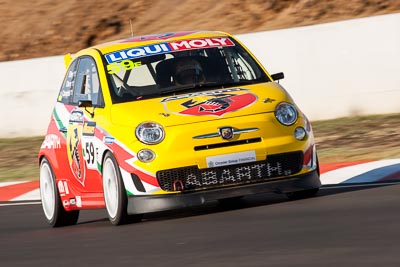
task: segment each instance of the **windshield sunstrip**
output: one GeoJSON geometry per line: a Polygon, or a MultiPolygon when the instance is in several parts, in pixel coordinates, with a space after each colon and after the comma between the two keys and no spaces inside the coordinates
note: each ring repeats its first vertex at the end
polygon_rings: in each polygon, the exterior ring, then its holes
{"type": "Polygon", "coordinates": [[[143,57],[160,54],[163,54],[176,51],[183,51],[193,49],[219,47],[236,46],[229,38],[200,38],[198,39],[193,39],[177,41],[146,45],[147,46],[136,47],[105,54],[106,59],[109,64],[123,60],[140,58],[143,57]]]}

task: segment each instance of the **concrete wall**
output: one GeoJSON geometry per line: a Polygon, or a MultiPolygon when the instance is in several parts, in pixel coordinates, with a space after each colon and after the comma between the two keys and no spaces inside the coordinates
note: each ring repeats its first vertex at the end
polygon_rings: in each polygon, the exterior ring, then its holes
{"type": "Polygon", "coordinates": [[[0,63],[0,119],[1,123],[0,132],[0,137],[30,136],[45,135],[53,106],[54,105],[64,76],[65,68],[63,56],[57,57],[50,57],[17,61],[3,62],[0,63]]]}
{"type": "MultiPolygon", "coordinates": [[[[362,114],[379,114],[400,112],[400,43],[400,14],[387,15],[304,27],[239,35],[237,37],[247,45],[270,73],[283,71],[286,78],[280,82],[287,89],[311,120],[317,120],[362,114]]],[[[0,63],[0,118],[1,122],[0,137],[44,135],[65,71],[62,56],[0,63]]]]}
{"type": "Polygon", "coordinates": [[[253,51],[270,73],[283,71],[286,77],[281,83],[290,93],[303,111],[313,120],[327,119],[358,114],[379,114],[400,112],[400,14],[387,15],[298,28],[249,34],[238,36],[253,51]]]}

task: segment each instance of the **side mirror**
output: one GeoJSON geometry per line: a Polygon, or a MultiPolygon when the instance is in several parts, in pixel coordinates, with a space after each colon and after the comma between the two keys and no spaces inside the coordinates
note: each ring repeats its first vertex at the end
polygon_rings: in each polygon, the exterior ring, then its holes
{"type": "Polygon", "coordinates": [[[88,107],[93,107],[92,101],[90,100],[80,100],[78,104],[79,107],[90,108],[88,107]]]}
{"type": "Polygon", "coordinates": [[[274,81],[284,79],[284,74],[283,72],[279,72],[279,73],[272,74],[271,76],[274,81]]]}
{"type": "Polygon", "coordinates": [[[78,106],[81,107],[83,107],[87,113],[88,112],[91,116],[92,119],[94,116],[94,112],[95,106],[94,108],[93,104],[91,100],[82,100],[78,102],[78,106]],[[87,109],[88,108],[93,108],[93,111],[92,112],[87,109]]]}

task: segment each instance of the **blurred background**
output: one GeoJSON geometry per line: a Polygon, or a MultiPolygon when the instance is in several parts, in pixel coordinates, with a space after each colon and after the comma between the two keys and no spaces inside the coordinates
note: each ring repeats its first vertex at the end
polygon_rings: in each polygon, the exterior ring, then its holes
{"type": "Polygon", "coordinates": [[[2,28],[0,32],[0,61],[6,61],[58,55],[76,51],[89,46],[107,41],[129,37],[131,33],[130,24],[131,19],[134,35],[141,35],[171,31],[192,30],[217,30],[238,34],[302,26],[400,12],[400,1],[396,0],[246,0],[167,0],[89,0],[85,1],[75,0],[38,0],[34,1],[20,0],[0,0],[0,24],[2,28]]]}

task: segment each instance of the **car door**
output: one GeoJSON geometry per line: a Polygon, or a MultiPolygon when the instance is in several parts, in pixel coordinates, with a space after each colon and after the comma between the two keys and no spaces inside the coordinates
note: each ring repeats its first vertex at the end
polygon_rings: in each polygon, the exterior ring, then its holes
{"type": "Polygon", "coordinates": [[[73,188],[78,192],[86,193],[102,191],[102,187],[98,155],[96,147],[97,141],[95,135],[97,125],[94,116],[94,109],[104,107],[102,93],[95,61],[90,56],[84,56],[75,60],[71,65],[67,73],[57,104],[56,110],[59,114],[57,117],[60,126],[60,131],[64,133],[65,141],[65,149],[63,152],[64,164],[68,165],[63,173],[68,182],[68,186],[73,188]]]}

